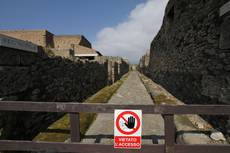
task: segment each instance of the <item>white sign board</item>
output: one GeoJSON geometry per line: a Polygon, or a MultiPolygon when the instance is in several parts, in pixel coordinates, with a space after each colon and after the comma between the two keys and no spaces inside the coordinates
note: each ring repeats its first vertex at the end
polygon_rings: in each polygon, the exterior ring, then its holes
{"type": "Polygon", "coordinates": [[[115,110],[114,115],[114,148],[136,149],[140,149],[141,147],[141,141],[142,123],[142,111],[140,110],[115,110]]]}

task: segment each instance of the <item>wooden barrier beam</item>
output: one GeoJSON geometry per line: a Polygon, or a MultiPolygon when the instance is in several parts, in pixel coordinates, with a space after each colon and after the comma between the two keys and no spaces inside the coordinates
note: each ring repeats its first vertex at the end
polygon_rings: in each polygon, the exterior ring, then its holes
{"type": "Polygon", "coordinates": [[[75,113],[79,112],[94,113],[113,113],[115,108],[116,109],[139,109],[143,111],[143,114],[192,114],[213,115],[230,115],[230,105],[114,105],[98,103],[91,104],[89,103],[78,103],[70,102],[72,103],[62,102],[32,102],[26,101],[28,102],[16,101],[0,101],[0,111],[16,111],[49,112],[58,112],[75,113]]]}
{"type": "Polygon", "coordinates": [[[164,153],[164,145],[142,145],[142,149],[138,150],[130,149],[114,149],[114,145],[98,144],[89,144],[77,143],[47,142],[42,142],[22,141],[2,140],[0,140],[0,150],[3,151],[42,151],[61,152],[69,152],[88,153],[137,153],[149,153],[153,152],[158,153],[164,153]]]}

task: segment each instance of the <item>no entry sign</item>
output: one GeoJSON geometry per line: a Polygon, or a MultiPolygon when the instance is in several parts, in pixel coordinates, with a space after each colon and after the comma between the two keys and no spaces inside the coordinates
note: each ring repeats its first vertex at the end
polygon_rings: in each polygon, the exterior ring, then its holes
{"type": "Polygon", "coordinates": [[[114,115],[114,148],[118,148],[135,149],[140,149],[141,147],[141,137],[142,119],[142,111],[140,110],[115,110],[114,115]]]}

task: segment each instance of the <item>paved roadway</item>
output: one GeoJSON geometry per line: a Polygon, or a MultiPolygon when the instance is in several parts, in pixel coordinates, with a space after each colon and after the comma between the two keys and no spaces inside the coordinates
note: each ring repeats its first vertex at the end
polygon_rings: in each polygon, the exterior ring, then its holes
{"type": "MultiPolygon", "coordinates": [[[[150,105],[154,105],[152,100],[146,89],[140,79],[137,71],[132,71],[129,75],[127,79],[121,86],[117,91],[111,98],[108,103],[108,105],[111,104],[123,104],[121,105],[131,104],[135,105],[137,104],[150,105]]],[[[113,120],[114,114],[99,114],[96,119],[90,127],[86,133],[85,138],[81,141],[84,143],[94,143],[113,144],[113,120]]],[[[142,144],[161,144],[165,141],[163,141],[164,131],[164,123],[163,118],[159,115],[152,115],[146,114],[148,115],[143,115],[142,128],[142,144]]]]}

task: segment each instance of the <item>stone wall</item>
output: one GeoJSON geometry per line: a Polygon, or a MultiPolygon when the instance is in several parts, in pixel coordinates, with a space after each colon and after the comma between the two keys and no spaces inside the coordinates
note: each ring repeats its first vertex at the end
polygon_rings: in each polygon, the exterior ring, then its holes
{"type": "Polygon", "coordinates": [[[106,80],[108,80],[108,84],[112,84],[118,80],[126,73],[129,71],[129,63],[121,58],[121,57],[102,56],[97,56],[95,60],[97,62],[102,64],[106,64],[107,66],[108,79],[106,80]]]}
{"type": "Polygon", "coordinates": [[[0,34],[2,34],[19,39],[26,41],[29,41],[37,45],[45,47],[49,47],[53,48],[54,46],[53,38],[53,34],[49,32],[46,30],[11,30],[13,31],[9,30],[11,31],[0,31],[0,34]]]}
{"type": "MultiPolygon", "coordinates": [[[[113,75],[114,80],[115,81],[128,71],[128,63],[120,63],[121,68],[118,76],[118,69],[113,71],[113,74],[108,70],[110,68],[109,63],[113,60],[108,60],[104,62],[94,61],[74,61],[69,59],[58,57],[49,57],[43,54],[36,54],[25,51],[9,48],[1,47],[0,59],[5,59],[0,66],[0,100],[7,101],[38,101],[49,102],[53,101],[58,102],[69,102],[73,101],[77,102],[81,102],[91,95],[92,95],[105,86],[111,81],[109,75],[113,75]]],[[[18,112],[0,112],[0,139],[25,139],[30,140],[41,131],[47,128],[48,125],[63,115],[64,114],[50,113],[40,113],[18,112]]],[[[116,65],[117,65],[117,62],[112,62],[116,65]]]]}
{"type": "Polygon", "coordinates": [[[63,58],[74,59],[74,50],[70,49],[47,49],[49,53],[50,51],[52,55],[55,56],[59,56],[63,58]]]}
{"type": "Polygon", "coordinates": [[[92,48],[92,46],[90,42],[82,35],[81,36],[81,40],[79,44],[79,45],[84,46],[90,48],[92,48]]]}
{"type": "Polygon", "coordinates": [[[148,74],[148,69],[150,57],[150,53],[148,51],[146,54],[142,56],[140,60],[137,68],[141,73],[148,74]]]}
{"type": "Polygon", "coordinates": [[[177,97],[186,102],[187,103],[219,103],[217,104],[226,103],[230,104],[230,47],[222,44],[230,44],[229,34],[230,34],[229,24],[230,18],[219,14],[221,6],[225,4],[228,0],[195,0],[191,1],[183,0],[170,0],[165,12],[164,21],[159,33],[154,39],[151,45],[150,64],[149,68],[150,70],[150,77],[162,85],[177,97]]]}
{"type": "MultiPolygon", "coordinates": [[[[230,19],[229,15],[229,11],[223,12],[223,5],[227,3],[230,0],[194,0],[190,1],[186,0],[170,0],[166,9],[163,24],[159,32],[152,42],[151,47],[149,71],[148,76],[161,85],[182,101],[188,104],[230,104],[230,34],[229,23],[230,19]]],[[[213,124],[224,132],[230,132],[230,124],[228,125],[225,117],[220,117],[216,118],[210,118],[213,124]]],[[[225,10],[229,10],[230,10],[227,6],[225,10]]]]}
{"type": "Polygon", "coordinates": [[[48,51],[54,55],[72,59],[74,55],[74,52],[70,52],[77,49],[76,46],[80,45],[91,49],[92,47],[91,43],[82,35],[59,35],[55,36],[55,35],[46,30],[7,30],[5,31],[0,31],[0,34],[3,35],[18,39],[20,40],[27,41],[31,42],[46,49],[43,51],[48,51]]]}
{"type": "MultiPolygon", "coordinates": [[[[195,115],[174,115],[174,121],[176,129],[175,133],[176,139],[176,143],[179,144],[225,144],[227,143],[226,139],[222,133],[217,130],[221,130],[219,129],[215,129],[207,122],[198,115],[193,114],[195,115]]],[[[142,81],[155,104],[160,105],[166,105],[164,104],[173,105],[186,105],[181,101],[179,100],[158,84],[157,84],[150,79],[144,75],[140,74],[141,81],[142,81]]]]}
{"type": "MultiPolygon", "coordinates": [[[[107,85],[107,65],[89,62],[84,62],[84,63],[80,61],[76,62],[58,57],[49,58],[48,56],[43,58],[38,58],[37,61],[30,66],[24,67],[2,67],[0,74],[0,96],[2,100],[27,101],[55,101],[68,102],[73,101],[80,102],[96,92],[100,89],[107,85]]],[[[38,132],[48,124],[60,116],[55,113],[17,113],[3,114],[1,118],[0,124],[2,129],[3,127],[2,136],[3,138],[12,139],[30,139],[34,137],[38,132]],[[39,126],[41,122],[43,125],[39,126]]]]}
{"type": "Polygon", "coordinates": [[[36,45],[29,42],[27,42],[13,38],[7,36],[1,35],[0,36],[0,66],[27,66],[34,62],[36,60],[38,52],[39,52],[39,47],[36,45]]]}
{"type": "Polygon", "coordinates": [[[84,36],[80,35],[62,35],[58,36],[54,36],[53,40],[54,39],[55,48],[58,49],[67,49],[72,48],[73,50],[73,46],[71,45],[76,44],[81,45],[86,47],[91,48],[91,44],[84,36]]]}

